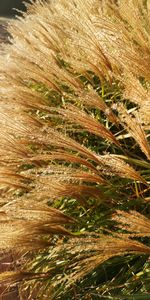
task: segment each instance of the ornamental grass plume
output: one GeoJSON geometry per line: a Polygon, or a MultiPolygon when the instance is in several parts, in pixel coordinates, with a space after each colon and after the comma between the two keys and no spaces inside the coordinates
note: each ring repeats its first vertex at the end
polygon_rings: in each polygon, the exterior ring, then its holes
{"type": "Polygon", "coordinates": [[[150,220],[138,212],[136,211],[131,211],[127,212],[123,211],[117,211],[115,215],[114,213],[113,219],[119,223],[121,223],[117,226],[127,231],[129,236],[141,236],[145,237],[150,235],[150,220]]]}
{"type": "Polygon", "coordinates": [[[3,254],[14,253],[13,269],[0,274],[0,283],[8,288],[18,284],[20,299],[112,299],[132,299],[127,296],[139,299],[149,296],[149,236],[150,232],[149,219],[150,146],[149,141],[150,117],[150,12],[149,1],[101,0],[56,0],[36,0],[27,5],[27,12],[9,23],[10,44],[3,44],[0,56],[0,227],[0,249],[3,254]]]}

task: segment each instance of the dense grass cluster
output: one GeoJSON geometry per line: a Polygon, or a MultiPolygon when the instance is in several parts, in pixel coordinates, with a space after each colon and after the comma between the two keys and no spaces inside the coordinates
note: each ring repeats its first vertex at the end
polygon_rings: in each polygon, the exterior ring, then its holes
{"type": "Polygon", "coordinates": [[[25,14],[9,24],[9,31],[11,35],[11,43],[3,46],[0,58],[0,179],[0,246],[2,257],[13,254],[13,270],[1,273],[0,279],[6,293],[16,285],[21,299],[51,300],[56,299],[88,299],[149,299],[150,273],[149,259],[150,247],[149,193],[150,189],[150,147],[149,143],[150,121],[150,12],[149,1],[137,0],[100,0],[64,0],[42,1],[38,0],[30,4],[25,14]]]}

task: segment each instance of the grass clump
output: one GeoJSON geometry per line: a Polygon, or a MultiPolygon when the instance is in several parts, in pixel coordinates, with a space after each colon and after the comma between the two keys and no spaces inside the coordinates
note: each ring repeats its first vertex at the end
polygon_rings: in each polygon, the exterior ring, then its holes
{"type": "Polygon", "coordinates": [[[150,149],[149,140],[150,118],[150,67],[149,3],[141,0],[127,2],[123,0],[117,1],[77,0],[73,1],[60,0],[56,1],[37,1],[29,5],[26,13],[9,25],[11,44],[4,45],[1,57],[0,86],[0,130],[0,187],[1,191],[0,228],[0,249],[6,255],[13,252],[15,266],[13,270],[1,273],[1,284],[10,288],[18,284],[20,299],[149,299],[149,260],[150,248],[149,244],[150,226],[149,215],[150,149]]]}

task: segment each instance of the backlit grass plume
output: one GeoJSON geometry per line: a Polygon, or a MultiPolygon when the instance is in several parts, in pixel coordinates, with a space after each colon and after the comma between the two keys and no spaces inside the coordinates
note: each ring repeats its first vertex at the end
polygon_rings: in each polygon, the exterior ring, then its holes
{"type": "Polygon", "coordinates": [[[125,299],[129,296],[144,297],[149,294],[149,257],[150,251],[149,241],[150,229],[149,218],[150,147],[149,140],[150,118],[150,12],[149,1],[99,0],[54,0],[42,1],[38,0],[27,5],[27,12],[21,17],[9,22],[10,44],[3,45],[0,57],[0,224],[0,248],[3,253],[14,253],[14,268],[0,275],[1,284],[10,287],[17,283],[21,299],[98,299],[125,299]]]}

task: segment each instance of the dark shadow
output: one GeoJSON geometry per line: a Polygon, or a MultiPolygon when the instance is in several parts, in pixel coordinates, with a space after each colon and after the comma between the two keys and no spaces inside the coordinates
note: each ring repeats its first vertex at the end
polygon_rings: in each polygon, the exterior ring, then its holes
{"type": "Polygon", "coordinates": [[[24,11],[26,10],[24,3],[25,2],[30,2],[29,0],[23,1],[25,0],[0,0],[0,16],[13,16],[17,14],[20,14],[14,10],[14,8],[19,10],[24,11]]]}

